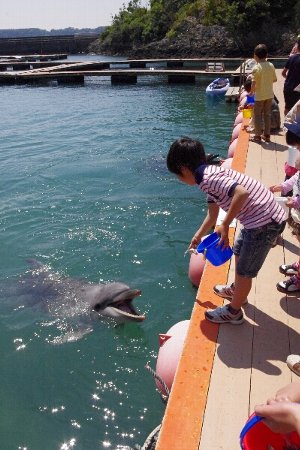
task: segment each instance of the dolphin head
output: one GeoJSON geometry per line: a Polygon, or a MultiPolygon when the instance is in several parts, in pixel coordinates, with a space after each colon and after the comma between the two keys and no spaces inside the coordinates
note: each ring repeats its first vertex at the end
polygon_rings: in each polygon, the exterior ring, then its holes
{"type": "Polygon", "coordinates": [[[132,303],[133,299],[141,294],[140,290],[130,288],[125,284],[117,282],[103,285],[98,285],[98,289],[94,290],[93,300],[91,306],[93,310],[101,316],[109,317],[113,319],[118,323],[122,323],[130,321],[139,322],[144,321],[145,316],[140,314],[134,307],[132,303]]]}

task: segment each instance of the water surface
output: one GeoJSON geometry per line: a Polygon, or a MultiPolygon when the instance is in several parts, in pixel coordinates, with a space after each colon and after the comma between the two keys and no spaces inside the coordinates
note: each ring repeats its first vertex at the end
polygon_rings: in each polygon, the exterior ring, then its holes
{"type": "Polygon", "coordinates": [[[156,390],[152,377],[144,368],[147,361],[154,369],[158,348],[158,333],[165,332],[178,321],[189,319],[196,293],[187,276],[188,260],[183,254],[192,236],[205,214],[205,200],[196,187],[182,185],[166,171],[165,157],[171,141],[183,135],[200,139],[208,152],[227,154],[236,108],[222,99],[208,99],[204,92],[209,80],[190,85],[171,85],[150,77],[139,79],[136,85],[111,85],[109,79],[87,79],[84,86],[41,85],[0,86],[3,108],[1,126],[1,191],[0,220],[2,237],[0,267],[1,283],[14,280],[27,270],[27,258],[36,258],[63,275],[86,279],[92,282],[122,281],[142,290],[142,296],[134,302],[148,316],[144,323],[116,327],[97,323],[93,332],[76,342],[55,346],[49,342],[60,333],[56,323],[39,308],[14,308],[7,298],[0,299],[1,385],[1,412],[0,434],[2,450],[66,450],[127,449],[143,443],[148,434],[160,423],[165,408],[156,390]]]}

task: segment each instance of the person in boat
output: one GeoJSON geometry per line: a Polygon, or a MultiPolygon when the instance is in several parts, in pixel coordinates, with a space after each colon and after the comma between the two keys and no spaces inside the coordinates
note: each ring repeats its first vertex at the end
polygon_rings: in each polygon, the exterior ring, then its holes
{"type": "Polygon", "coordinates": [[[218,89],[220,89],[226,86],[227,84],[227,79],[222,78],[218,78],[213,84],[213,88],[218,89]]]}
{"type": "Polygon", "coordinates": [[[245,320],[241,306],[245,304],[252,285],[252,279],[256,277],[274,241],[280,233],[285,222],[285,213],[283,209],[276,201],[272,193],[258,181],[234,170],[207,164],[207,157],[201,142],[187,137],[176,140],[171,146],[167,156],[167,166],[169,171],[177,176],[179,180],[189,185],[198,185],[201,191],[207,194],[208,207],[206,216],[200,227],[193,236],[189,245],[190,250],[195,249],[204,237],[217,222],[220,207],[227,212],[221,224],[216,230],[220,237],[220,245],[225,248],[229,246],[229,226],[233,219],[237,218],[244,227],[241,231],[234,245],[233,250],[236,265],[235,280],[232,285],[216,285],[213,290],[218,296],[232,300],[229,304],[212,310],[206,310],[205,315],[206,319],[215,323],[224,323],[241,324],[245,320]]]}

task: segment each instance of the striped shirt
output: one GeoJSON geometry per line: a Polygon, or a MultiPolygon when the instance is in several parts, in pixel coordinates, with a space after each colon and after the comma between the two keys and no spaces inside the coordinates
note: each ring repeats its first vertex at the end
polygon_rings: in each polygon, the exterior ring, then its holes
{"type": "Polygon", "coordinates": [[[285,218],[285,213],[282,207],[276,201],[273,194],[263,185],[258,181],[242,173],[233,170],[211,165],[200,165],[196,171],[195,175],[196,181],[202,191],[208,195],[208,202],[213,202],[226,211],[229,209],[236,185],[241,185],[248,191],[249,195],[236,217],[246,229],[252,229],[258,228],[271,222],[281,223],[285,218]]]}

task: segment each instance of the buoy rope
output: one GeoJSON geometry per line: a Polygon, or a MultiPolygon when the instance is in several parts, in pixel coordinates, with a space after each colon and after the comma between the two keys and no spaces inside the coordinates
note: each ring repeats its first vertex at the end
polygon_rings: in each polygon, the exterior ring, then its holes
{"type": "Polygon", "coordinates": [[[162,394],[160,391],[160,393],[162,400],[166,403],[169,397],[170,393],[170,391],[168,387],[162,378],[150,367],[149,363],[148,362],[145,366],[146,369],[151,373],[153,377],[161,383],[164,389],[166,394],[162,394]]]}

